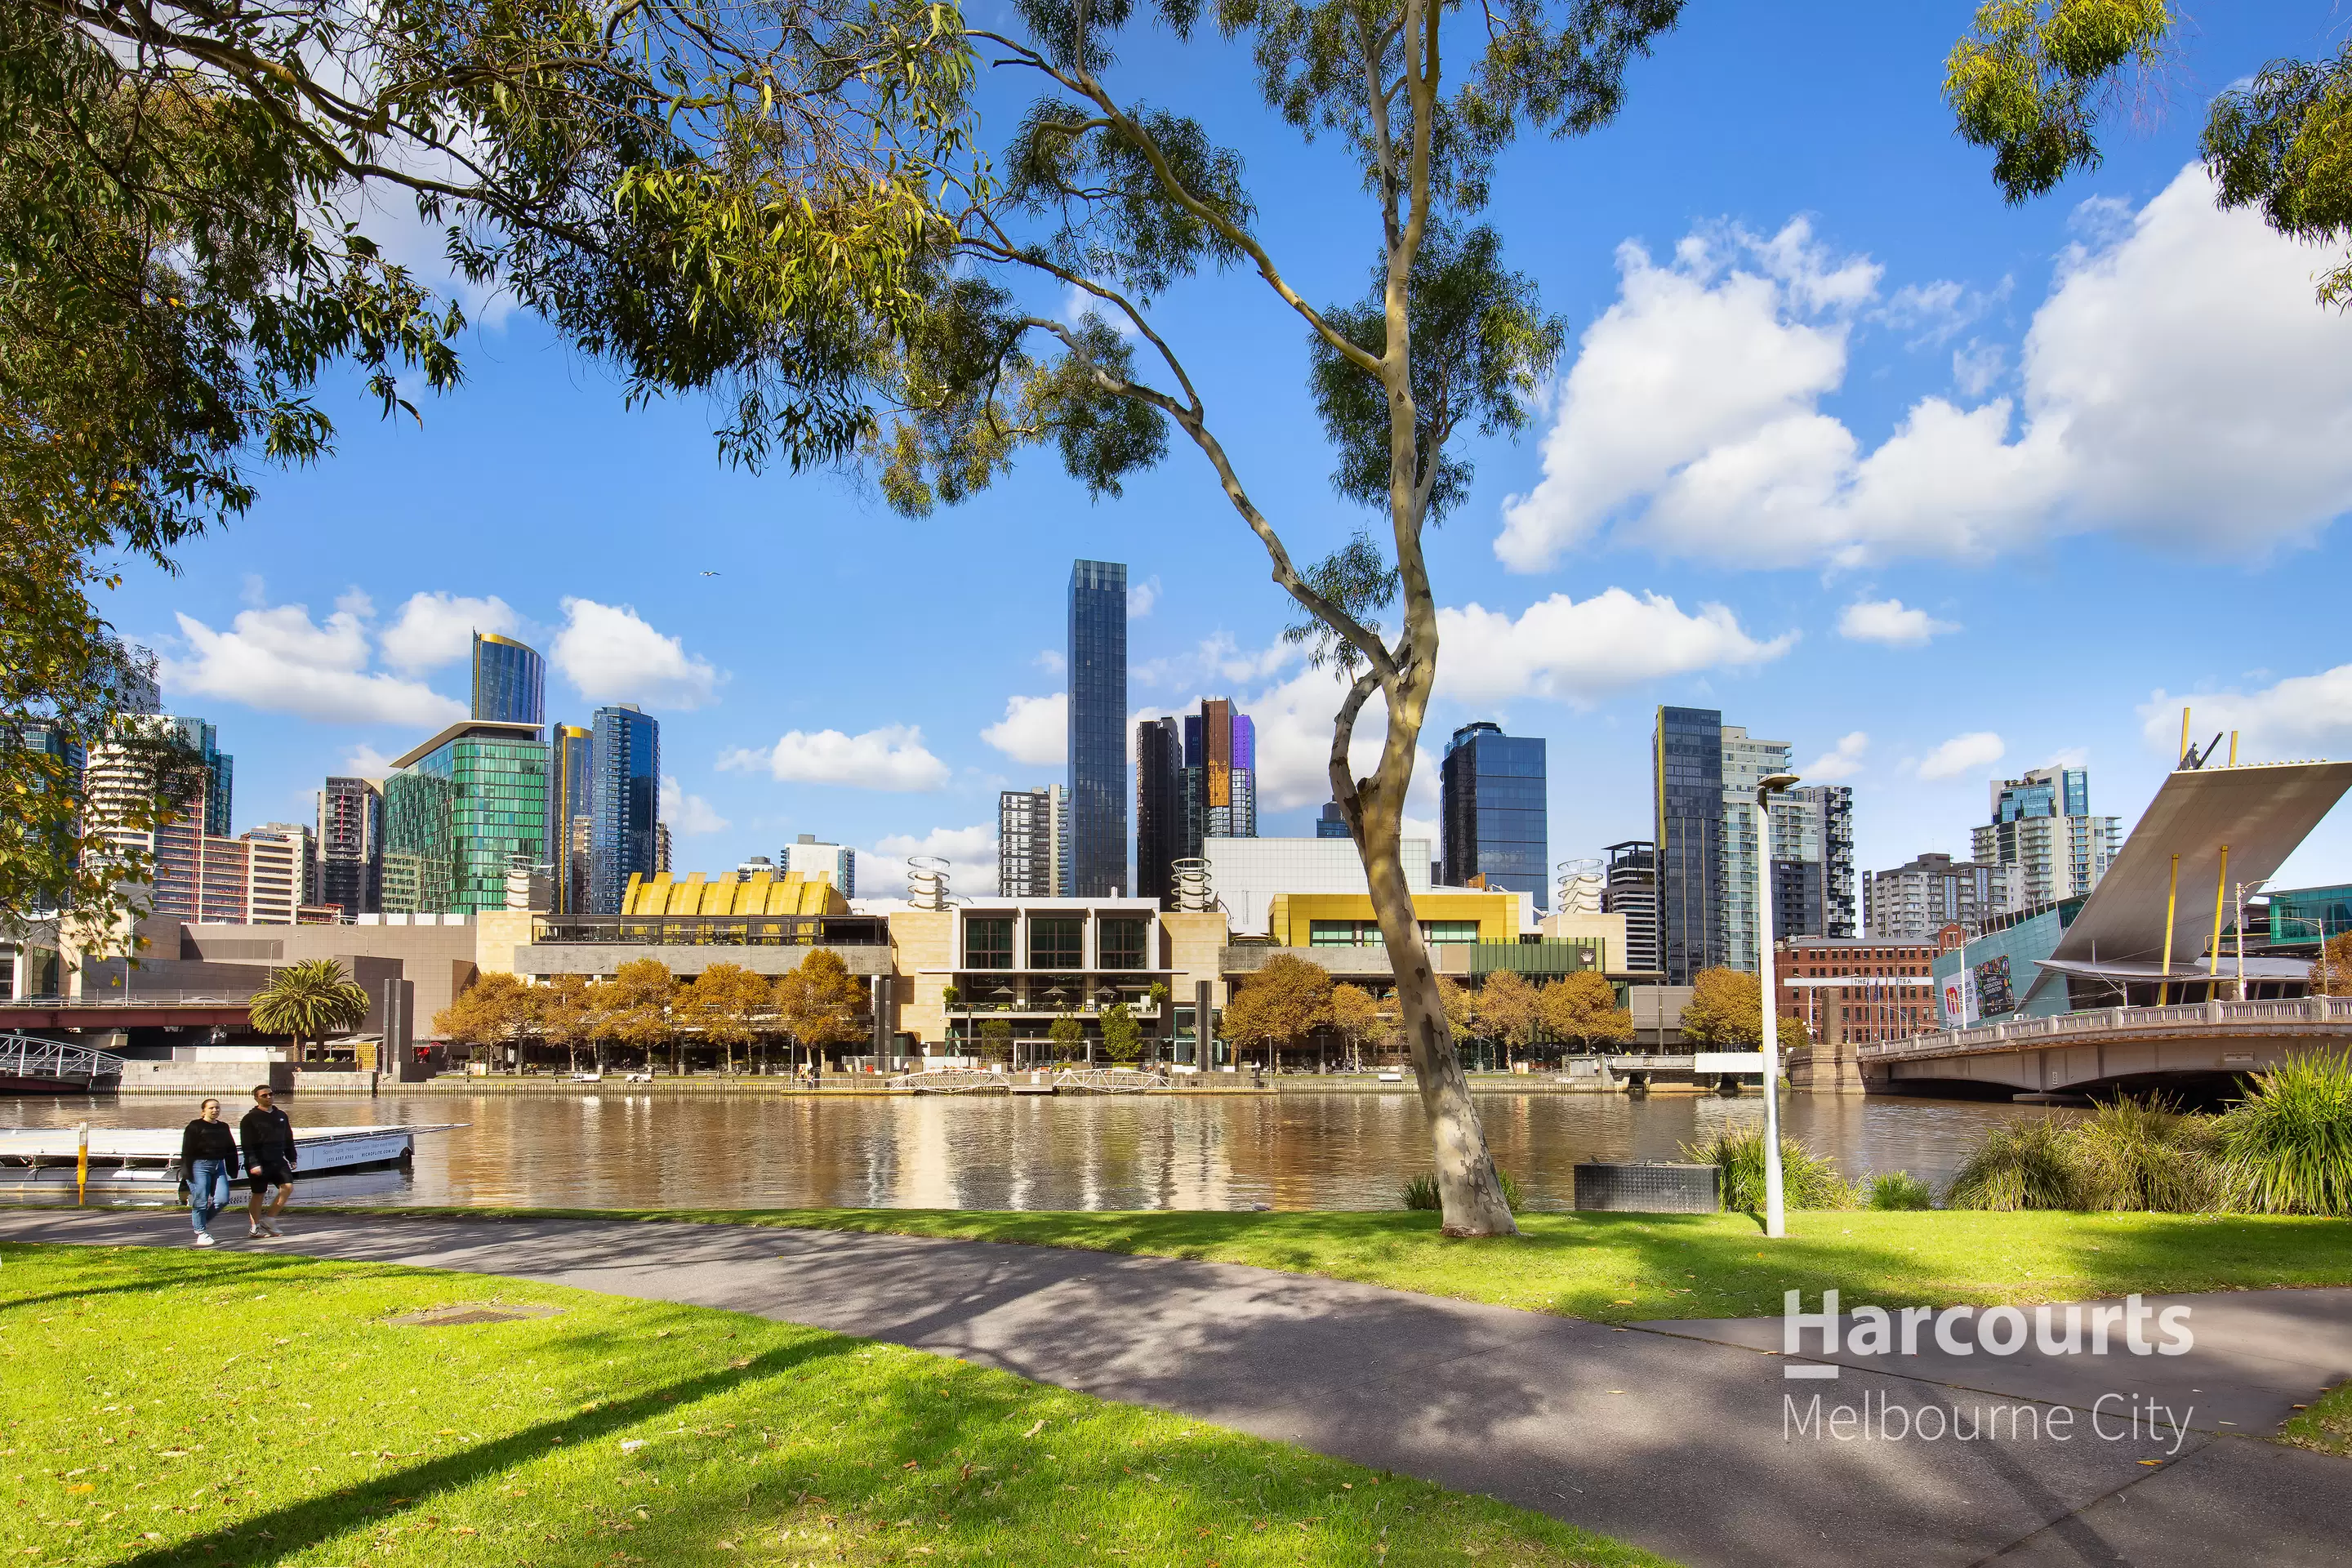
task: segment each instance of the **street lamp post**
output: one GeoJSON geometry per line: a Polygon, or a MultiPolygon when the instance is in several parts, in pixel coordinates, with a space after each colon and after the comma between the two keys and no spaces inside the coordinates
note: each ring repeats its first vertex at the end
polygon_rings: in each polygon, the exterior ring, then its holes
{"type": "Polygon", "coordinates": [[[1766,1193],[1766,1237],[1778,1239],[1785,1235],[1777,1027],[1777,1008],[1771,885],[1770,796],[1800,782],[1798,774],[1774,773],[1760,780],[1755,793],[1758,823],[1759,918],[1760,1048],[1763,1058],[1766,1118],[1764,1160],[1766,1193]]]}

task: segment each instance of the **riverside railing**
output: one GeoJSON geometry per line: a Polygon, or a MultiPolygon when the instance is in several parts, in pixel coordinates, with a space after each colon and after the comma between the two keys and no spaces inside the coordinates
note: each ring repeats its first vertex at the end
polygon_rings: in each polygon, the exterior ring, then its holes
{"type": "Polygon", "coordinates": [[[2318,997],[2252,1001],[2214,1001],[2156,1006],[2121,1006],[1986,1024],[1858,1045],[1857,1058],[1874,1060],[1985,1050],[2089,1036],[2280,1029],[2292,1033],[2352,1033],[2352,997],[2318,997]]]}

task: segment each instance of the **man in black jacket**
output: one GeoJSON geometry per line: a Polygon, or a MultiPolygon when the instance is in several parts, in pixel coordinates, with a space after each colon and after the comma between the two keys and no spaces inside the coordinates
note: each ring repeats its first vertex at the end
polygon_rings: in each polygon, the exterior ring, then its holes
{"type": "Polygon", "coordinates": [[[253,1089],[254,1106],[241,1120],[237,1142],[242,1147],[250,1192],[248,1208],[251,1238],[282,1236],[273,1222],[292,1194],[296,1149],[290,1122],[285,1112],[275,1105],[273,1089],[264,1084],[253,1089]],[[275,1202],[265,1211],[266,1194],[271,1185],[277,1188],[275,1202]]]}

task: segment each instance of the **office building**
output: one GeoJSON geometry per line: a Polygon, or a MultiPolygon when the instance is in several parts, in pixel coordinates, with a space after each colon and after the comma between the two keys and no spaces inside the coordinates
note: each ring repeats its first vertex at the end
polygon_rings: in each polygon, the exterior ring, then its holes
{"type": "Polygon", "coordinates": [[[656,843],[656,873],[667,873],[671,870],[672,843],[670,826],[666,822],[656,821],[655,828],[656,843]]]}
{"type": "Polygon", "coordinates": [[[1855,895],[1853,857],[1853,795],[1850,786],[1824,785],[1794,787],[1773,797],[1774,940],[1782,941],[1802,936],[1841,940],[1855,937],[1855,895]]]}
{"type": "MultiPolygon", "coordinates": [[[[1209,838],[1203,845],[1213,900],[1224,910],[1235,933],[1262,934],[1267,931],[1273,900],[1284,894],[1349,895],[1370,897],[1369,880],[1353,840],[1316,837],[1209,838]]],[[[1430,843],[1426,838],[1407,837],[1400,844],[1408,890],[1418,895],[1432,889],[1430,843]]]]}
{"type": "Polygon", "coordinates": [[[1071,797],[1072,896],[1085,898],[1118,897],[1129,884],[1126,763],[1128,583],[1125,564],[1081,560],[1074,563],[1069,583],[1066,666],[1068,684],[1068,786],[1071,797]]]}
{"type": "Polygon", "coordinates": [[[193,920],[205,918],[206,889],[211,888],[215,907],[224,907],[233,879],[242,899],[242,859],[227,835],[234,760],[217,749],[215,727],[200,720],[141,713],[121,718],[119,735],[90,748],[82,777],[84,808],[89,829],[120,854],[147,858],[148,882],[155,913],[193,920]],[[173,777],[178,798],[158,803],[157,770],[165,746],[179,751],[185,764],[173,777]],[[206,867],[207,838],[218,841],[211,849],[212,867],[206,867]]]}
{"type": "Polygon", "coordinates": [[[576,725],[558,724],[550,731],[549,810],[548,852],[551,879],[550,900],[552,913],[587,913],[591,885],[593,782],[593,731],[576,725]]]}
{"type": "Polygon", "coordinates": [[[396,771],[383,782],[384,840],[381,900],[385,913],[471,913],[505,908],[507,868],[518,856],[538,864],[546,858],[548,751],[535,724],[466,720],[450,726],[394,761],[396,771]]]}
{"type": "Polygon", "coordinates": [[[2315,949],[2322,942],[2352,929],[2352,886],[2330,885],[2308,888],[2271,889],[2262,917],[2254,915],[2254,899],[2248,898],[2248,926],[2257,936],[2266,929],[2271,944],[2315,949]]]}
{"type": "Polygon", "coordinates": [[[1059,898],[1071,874],[1070,842],[1070,793],[1066,785],[1055,785],[1000,793],[998,896],[1007,898],[1059,898]]]}
{"type": "Polygon", "coordinates": [[[1162,717],[1139,721],[1136,732],[1136,893],[1157,901],[1163,910],[1175,908],[1174,864],[1186,857],[1188,839],[1182,729],[1177,718],[1162,717]]]}
{"type": "Polygon", "coordinates": [[[659,763],[659,724],[633,703],[599,708],[593,717],[589,913],[618,914],[630,875],[652,876],[656,868],[659,763]]]}
{"type": "Polygon", "coordinates": [[[1661,971],[1655,844],[1635,839],[1606,846],[1602,911],[1623,916],[1625,923],[1623,963],[1628,972],[1654,973],[1661,971]]]}
{"type": "Polygon", "coordinates": [[[1352,836],[1341,807],[1337,801],[1325,804],[1315,826],[1317,838],[1350,839],[1352,836]]]}
{"type": "Polygon", "coordinates": [[[856,897],[856,851],[851,847],[818,839],[812,834],[803,833],[783,848],[783,871],[812,880],[820,878],[827,879],[845,900],[856,897]]]}
{"type": "Polygon", "coordinates": [[[2028,772],[2022,778],[1991,783],[1990,822],[1972,830],[1972,858],[1978,863],[2022,868],[2024,907],[2037,907],[2068,898],[2085,896],[2096,886],[2122,848],[2119,818],[2089,814],[2087,769],[2045,768],[2028,772]]]}
{"type": "Polygon", "coordinates": [[[317,902],[309,890],[319,876],[310,828],[301,825],[282,823],[263,824],[238,836],[245,847],[246,876],[242,912],[233,918],[241,923],[279,925],[299,924],[302,910],[317,902]]]}
{"type": "Polygon", "coordinates": [[[1658,710],[1653,741],[1656,909],[1660,965],[1671,985],[1689,984],[1697,972],[1727,962],[1723,891],[1725,777],[1721,711],[1662,706],[1658,710]]]}
{"type": "Polygon", "coordinates": [[[1719,880],[1726,965],[1751,972],[1760,967],[1759,918],[1760,913],[1762,855],[1754,805],[1756,788],[1764,777],[1790,770],[1792,747],[1789,742],[1750,738],[1744,727],[1725,725],[1721,733],[1723,828],[1719,880]]]}
{"type": "Polygon", "coordinates": [[[338,907],[344,921],[381,910],[383,840],[383,794],[378,782],[362,777],[332,776],[318,795],[315,847],[318,872],[310,902],[338,907]]]}
{"type": "Polygon", "coordinates": [[[472,647],[472,716],[476,721],[537,725],[544,723],[545,662],[538,651],[520,642],[498,635],[475,632],[472,647]]]}
{"type": "Polygon", "coordinates": [[[1867,938],[1879,942],[1930,941],[1946,926],[1956,924],[1971,939],[1982,933],[1987,918],[2024,909],[2023,867],[1990,865],[1955,860],[1948,854],[1927,852],[1903,866],[1864,878],[1864,915],[1867,938]]]}
{"type": "Polygon", "coordinates": [[[1255,837],[1257,833],[1254,721],[1237,710],[1229,698],[1203,699],[1198,713],[1184,717],[1183,796],[1187,853],[1197,857],[1201,842],[1211,837],[1255,837]]]}
{"type": "Polygon", "coordinates": [[[1478,721],[1458,728],[1450,738],[1441,767],[1441,850],[1446,884],[1508,889],[1539,902],[1549,900],[1546,742],[1540,738],[1507,736],[1495,722],[1478,721]]]}

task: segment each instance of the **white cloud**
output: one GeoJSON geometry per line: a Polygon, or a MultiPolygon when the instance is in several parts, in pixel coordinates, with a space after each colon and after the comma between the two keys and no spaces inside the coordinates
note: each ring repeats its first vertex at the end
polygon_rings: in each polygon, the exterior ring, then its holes
{"type": "Polygon", "coordinates": [[[1898,598],[1881,601],[1860,601],[1847,606],[1841,616],[1838,627],[1840,635],[1847,639],[1895,646],[1920,646],[1936,636],[1961,629],[1955,624],[1936,620],[1921,609],[1905,606],[1898,598]]]}
{"type": "Polygon", "coordinates": [[[485,598],[458,597],[445,592],[422,592],[413,595],[380,635],[379,645],[385,663],[411,675],[469,658],[473,632],[511,635],[520,625],[520,616],[505,601],[494,595],[485,598]]]}
{"type": "Polygon", "coordinates": [[[946,860],[949,892],[952,898],[994,897],[998,885],[998,836],[992,824],[958,828],[938,827],[919,837],[908,835],[887,835],[871,847],[859,851],[858,881],[867,895],[857,901],[862,906],[906,907],[908,860],[917,856],[929,856],[946,860]]]}
{"type": "Polygon", "coordinates": [[[1130,584],[1129,592],[1129,617],[1134,619],[1149,616],[1161,595],[1160,579],[1156,574],[1147,580],[1130,584]]]}
{"type": "Polygon", "coordinates": [[[1864,770],[1863,759],[1869,743],[1867,732],[1857,731],[1847,734],[1839,741],[1834,748],[1799,770],[1801,777],[1807,783],[1832,783],[1851,777],[1864,770]]]}
{"type": "Polygon", "coordinates": [[[342,760],[337,776],[369,778],[383,778],[394,771],[392,758],[363,742],[352,747],[342,760]]]}
{"type": "Polygon", "coordinates": [[[1995,732],[1980,731],[1958,735],[1938,745],[1916,764],[1916,775],[1923,780],[1937,780],[1956,777],[1998,762],[2006,753],[2002,739],[1995,732]]]}
{"type": "Polygon", "coordinates": [[[2000,379],[2007,368],[2007,352],[2001,344],[1981,342],[1973,339],[1967,345],[1953,352],[1951,361],[1954,385],[1965,397],[1982,397],[2000,379]]]}
{"type": "Polygon", "coordinates": [[[1032,661],[1036,667],[1046,673],[1058,675],[1064,672],[1066,667],[1066,658],[1063,650],[1048,648],[1040,651],[1032,661]]]}
{"type": "Polygon", "coordinates": [[[1440,690],[1450,699],[1475,702],[1528,694],[1556,698],[1577,706],[1653,679],[1718,667],[1760,664],[1778,658],[1794,645],[1796,633],[1761,642],[1742,630],[1731,610],[1719,604],[1702,604],[1696,614],[1684,614],[1672,598],[1612,587],[1581,602],[1559,594],[1531,605],[1517,617],[1473,604],[1459,609],[1440,609],[1440,690]]]}
{"type": "MultiPolygon", "coordinates": [[[[1966,408],[1942,397],[1921,398],[1874,450],[1819,405],[1845,383],[1847,321],[1864,262],[1782,264],[1754,238],[1686,240],[1667,267],[1633,246],[1621,248],[1621,299],[1588,331],[1564,385],[1536,489],[1507,501],[1496,552],[1512,568],[1536,572],[1612,524],[1665,552],[1750,565],[1853,564],[1906,555],[1979,559],[2068,532],[2105,530],[2177,548],[2248,552],[2306,539],[2352,504],[2352,320],[2317,309],[2311,297],[2315,251],[2271,233],[2255,212],[2217,210],[2209,177],[2193,164],[2124,223],[2095,222],[2066,257],[2023,342],[2020,395],[1966,408]]],[[[1997,367],[1979,351],[1954,372],[1968,396],[1991,385],[1997,367]]]]}
{"type": "Polygon", "coordinates": [[[716,700],[717,687],[725,679],[708,660],[684,653],[680,637],[662,635],[627,605],[608,605],[583,598],[568,597],[562,602],[568,622],[552,642],[551,662],[583,697],[593,700],[634,701],[662,708],[691,710],[716,700]]]}
{"type": "Polygon", "coordinates": [[[677,778],[666,774],[660,779],[659,818],[680,836],[705,835],[723,831],[731,824],[703,798],[688,793],[677,778]]]}
{"type": "Polygon", "coordinates": [[[1095,316],[1112,327],[1120,338],[1132,339],[1139,335],[1132,321],[1122,310],[1101,300],[1073,283],[1066,287],[1062,301],[1061,319],[1071,327],[1080,326],[1087,316],[1095,316]]]}
{"type": "Polygon", "coordinates": [[[919,728],[897,724],[850,736],[835,730],[786,732],[768,752],[736,749],[722,754],[718,765],[722,769],[765,770],[781,782],[840,785],[900,793],[931,791],[945,785],[950,776],[949,768],[924,747],[919,728]]]}
{"type": "Polygon", "coordinates": [[[2083,768],[2088,765],[2090,753],[2088,747],[2074,746],[2060,749],[2050,755],[2042,765],[2049,768],[2083,768]]]}
{"type": "MultiPolygon", "coordinates": [[[[1238,709],[1254,721],[1258,808],[1262,813],[1324,803],[1331,797],[1328,766],[1335,716],[1347,689],[1331,670],[1307,668],[1276,684],[1234,699],[1238,709]]],[[[1387,713],[1384,700],[1376,694],[1360,712],[1352,731],[1349,761],[1357,777],[1376,768],[1386,731],[1387,713]]],[[[1437,797],[1436,763],[1425,746],[1418,748],[1408,803],[1433,812],[1437,797]]],[[[1181,706],[1181,712],[1196,711],[1197,698],[1181,706]]]]}
{"type": "Polygon", "coordinates": [[[1035,765],[1057,765],[1066,763],[1068,711],[1066,692],[1037,697],[1016,695],[1008,700],[1004,718],[980,731],[982,740],[1017,762],[1035,765]]]}
{"type": "Polygon", "coordinates": [[[1871,312],[1871,319],[1913,334],[1907,346],[1916,349],[1939,346],[1977,321],[2010,293],[2012,280],[2006,279],[1990,291],[1973,290],[1955,280],[1904,285],[1895,290],[1884,307],[1871,312]]]}
{"type": "Polygon", "coordinates": [[[1228,631],[1219,630],[1200,640],[1192,648],[1131,666],[1131,679],[1145,686],[1177,689],[1220,682],[1229,687],[1270,678],[1305,657],[1301,647],[1279,638],[1259,650],[1244,649],[1228,631]]]}
{"type": "Polygon", "coordinates": [[[2169,757],[2179,754],[2181,708],[2192,710],[2192,741],[2202,748],[2217,731],[2239,731],[2241,761],[2272,761],[2315,758],[2352,751],[2352,663],[2312,675],[2291,677],[2252,691],[2229,690],[2173,694],[2158,689],[2139,708],[2145,738],[2151,748],[2169,757]]]}
{"type": "Polygon", "coordinates": [[[240,611],[226,633],[184,614],[175,617],[192,657],[160,660],[159,673],[164,688],[175,694],[214,698],[314,720],[351,723],[386,723],[432,730],[466,716],[467,707],[415,681],[368,671],[370,648],[362,600],[333,612],[322,626],[312,622],[305,605],[292,605],[240,611]]]}

